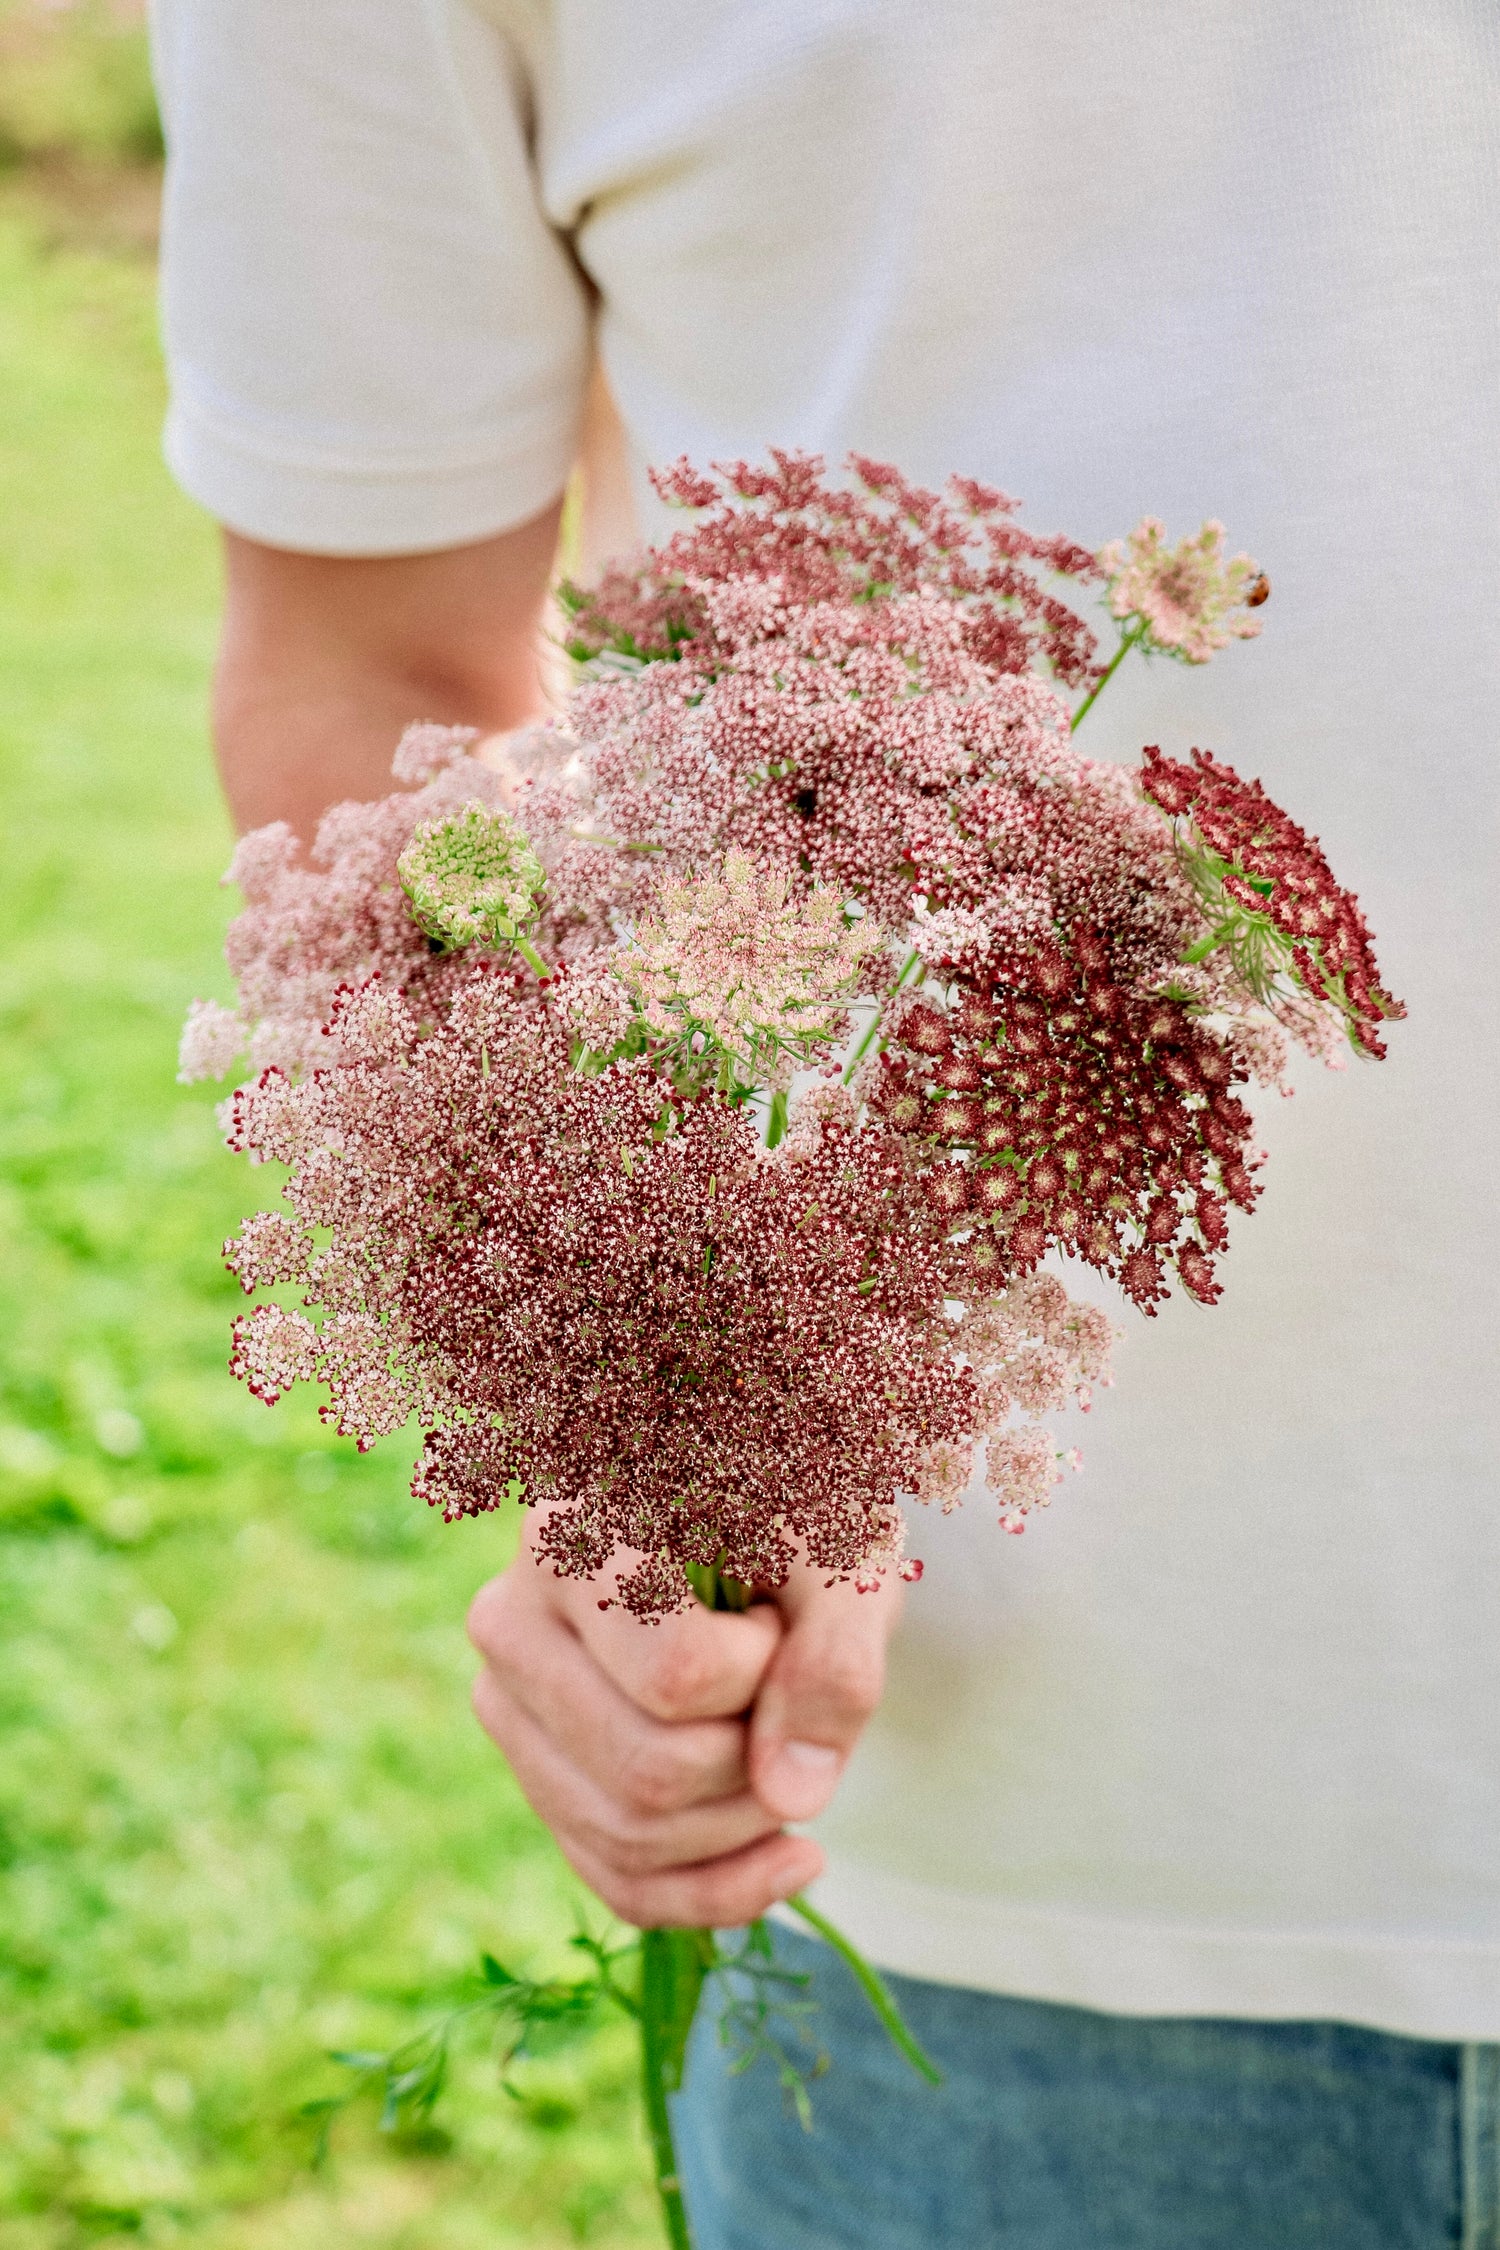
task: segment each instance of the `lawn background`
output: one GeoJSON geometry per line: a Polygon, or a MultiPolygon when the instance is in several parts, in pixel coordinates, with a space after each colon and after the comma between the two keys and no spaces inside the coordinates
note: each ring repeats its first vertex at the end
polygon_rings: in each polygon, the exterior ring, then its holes
{"type": "Polygon", "coordinates": [[[176,1030],[193,994],[227,991],[218,949],[231,902],[216,886],[230,844],[205,745],[205,704],[219,590],[213,529],[170,486],[157,454],[162,395],[149,245],[154,131],[131,9],[0,4],[0,591],[0,1147],[0,2250],[182,2242],[213,2250],[452,2250],[656,2240],[623,2023],[585,2051],[528,2064],[529,2106],[507,2099],[481,2042],[462,2055],[433,2130],[393,2142],[365,2108],[340,2118],[321,2171],[299,2106],[342,2084],[326,2048],[391,2045],[464,1994],[481,1946],[531,1971],[559,1968],[581,1895],[468,1714],[463,1610],[514,1534],[499,1520],[445,1529],[410,1500],[400,1441],[361,1461],[304,1407],[259,1408],[225,1374],[227,1328],[239,1296],[218,1262],[221,1238],[275,1186],[221,1150],[209,1091],[174,1084],[176,1030]]]}

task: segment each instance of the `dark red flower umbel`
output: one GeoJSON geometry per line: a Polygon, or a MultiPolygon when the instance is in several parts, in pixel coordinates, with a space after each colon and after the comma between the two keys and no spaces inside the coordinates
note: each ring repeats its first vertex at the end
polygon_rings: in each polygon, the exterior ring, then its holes
{"type": "Polygon", "coordinates": [[[1227,1243],[1227,1203],[1249,1210],[1258,1194],[1247,1153],[1252,1117],[1232,1088],[1248,1074],[1225,1041],[1171,999],[1135,999],[1110,979],[1096,936],[1080,930],[1071,948],[1040,947],[988,991],[971,990],[950,1011],[925,1001],[907,1010],[883,1059],[873,1104],[886,1123],[904,1135],[928,1181],[928,1204],[948,1237],[957,1273],[1004,1285],[1058,1247],[1114,1277],[1145,1312],[1165,1296],[1169,1262],[1192,1295],[1209,1304],[1220,1296],[1212,1256],[1227,1243]]]}
{"type": "Polygon", "coordinates": [[[1245,915],[1265,918],[1286,941],[1292,961],[1308,990],[1343,1011],[1353,1043],[1377,1058],[1387,1052],[1376,1027],[1383,1021],[1404,1016],[1405,1008],[1380,983],[1368,927],[1355,897],[1337,883],[1319,844],[1271,800],[1259,782],[1246,782],[1233,769],[1199,748],[1192,751],[1192,764],[1169,759],[1155,746],[1145,749],[1140,787],[1170,817],[1188,820],[1223,866],[1220,879],[1225,896],[1245,915]]]}

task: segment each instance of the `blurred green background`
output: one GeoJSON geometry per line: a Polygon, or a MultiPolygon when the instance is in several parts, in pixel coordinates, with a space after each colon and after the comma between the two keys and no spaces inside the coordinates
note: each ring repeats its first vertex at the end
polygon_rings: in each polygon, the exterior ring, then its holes
{"type": "Polygon", "coordinates": [[[467,1712],[466,1599],[503,1560],[512,1525],[440,1526],[410,1501],[399,1442],[362,1461],[304,1406],[257,1407],[225,1374],[227,1327],[239,1298],[218,1260],[221,1238],[276,1186],[221,1150],[208,1093],[174,1084],[176,1030],[191,995],[227,991],[218,948],[231,903],[216,886],[230,840],[207,760],[204,713],[218,593],[213,529],[170,487],[157,455],[162,398],[151,256],[159,142],[137,9],[0,0],[0,773],[5,841],[0,903],[0,1864],[0,2246],[7,2250],[182,2242],[219,2250],[651,2242],[656,2228],[635,2116],[628,2027],[525,2067],[528,2102],[507,2098],[482,2039],[463,2051],[433,2129],[384,2138],[368,2104],[339,2118],[321,2170],[300,2107],[342,2085],[327,2048],[392,2045],[465,1994],[481,1946],[534,1973],[559,1969],[581,1895],[467,1712]]]}

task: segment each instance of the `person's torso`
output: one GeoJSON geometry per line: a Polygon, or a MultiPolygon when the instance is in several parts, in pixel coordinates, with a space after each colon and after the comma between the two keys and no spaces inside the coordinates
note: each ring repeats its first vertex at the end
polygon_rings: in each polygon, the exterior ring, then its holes
{"type": "Polygon", "coordinates": [[[909,1602],[887,1701],[826,1829],[836,1849],[959,1889],[1265,1927],[1326,1922],[1500,1935],[1500,1386],[1497,1382],[1496,1002],[1497,348],[1497,18],[1462,1],[1058,6],[1054,0],[627,7],[561,0],[525,28],[543,200],[599,291],[600,350],[637,462],[808,445],[837,461],[854,446],[932,481],[959,470],[1022,495],[1029,524],[1098,544],[1153,511],[1179,536],[1215,514],[1271,575],[1263,638],[1200,669],[1138,665],[1113,686],[1081,739],[1099,755],[1200,744],[1226,756],[1315,832],[1369,911],[1387,980],[1409,1005],[1385,1065],[1302,1071],[1295,1101],[1265,1103],[1265,1197],[1236,1227],[1217,1309],[1177,1301],[1153,1324],[1122,1308],[1118,1382],[1079,1431],[1087,1471],[1018,1542],[1001,1537],[981,1496],[960,1517],[915,1526],[929,1575],[909,1602]]]}

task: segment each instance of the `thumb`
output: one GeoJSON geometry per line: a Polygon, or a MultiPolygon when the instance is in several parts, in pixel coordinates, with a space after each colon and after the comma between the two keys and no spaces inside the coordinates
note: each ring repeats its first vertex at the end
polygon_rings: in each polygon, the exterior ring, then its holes
{"type": "Polygon", "coordinates": [[[859,1594],[848,1582],[827,1586],[821,1573],[799,1564],[777,1596],[787,1626],[764,1677],[751,1718],[749,1769],[752,1787],[767,1811],[782,1820],[809,1820],[829,1803],[846,1762],[884,1690],[886,1646],[900,1612],[904,1589],[893,1574],[874,1591],[859,1594]]]}

